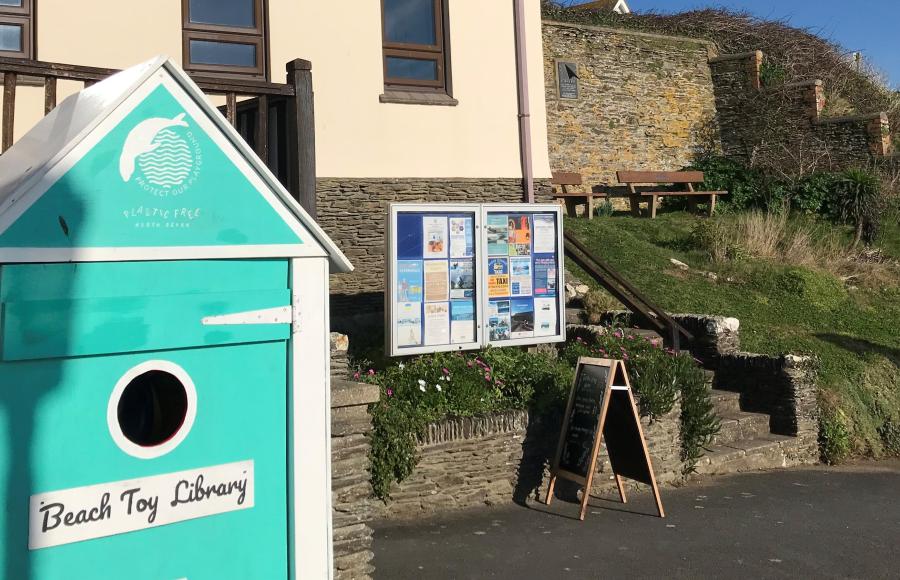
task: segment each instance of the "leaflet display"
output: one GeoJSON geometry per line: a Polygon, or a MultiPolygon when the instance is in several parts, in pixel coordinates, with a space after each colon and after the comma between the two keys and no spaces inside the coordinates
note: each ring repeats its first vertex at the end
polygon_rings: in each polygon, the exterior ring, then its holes
{"type": "Polygon", "coordinates": [[[475,272],[477,207],[457,209],[437,206],[432,210],[391,212],[390,285],[387,308],[390,313],[389,334],[392,355],[478,348],[476,310],[477,290],[475,272]]]}
{"type": "Polygon", "coordinates": [[[487,238],[487,311],[486,343],[495,346],[533,344],[551,341],[564,333],[564,305],[558,292],[561,284],[560,269],[561,222],[557,207],[544,208],[540,206],[498,206],[486,208],[485,220],[488,225],[487,238]]]}
{"type": "Polygon", "coordinates": [[[564,341],[564,303],[559,291],[563,277],[561,264],[562,230],[561,212],[558,206],[525,204],[507,205],[393,204],[390,209],[388,228],[388,285],[386,299],[388,352],[392,357],[432,352],[480,349],[488,345],[506,346],[564,341]]]}

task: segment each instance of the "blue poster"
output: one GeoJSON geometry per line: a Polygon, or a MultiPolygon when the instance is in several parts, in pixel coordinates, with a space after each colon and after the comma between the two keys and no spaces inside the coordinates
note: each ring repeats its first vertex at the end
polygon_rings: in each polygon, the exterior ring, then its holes
{"type": "Polygon", "coordinates": [[[418,260],[406,261],[397,261],[397,302],[421,302],[423,298],[423,262],[418,260]]]}
{"type": "Polygon", "coordinates": [[[554,257],[538,257],[534,259],[534,296],[556,296],[558,279],[556,261],[554,257]]]}

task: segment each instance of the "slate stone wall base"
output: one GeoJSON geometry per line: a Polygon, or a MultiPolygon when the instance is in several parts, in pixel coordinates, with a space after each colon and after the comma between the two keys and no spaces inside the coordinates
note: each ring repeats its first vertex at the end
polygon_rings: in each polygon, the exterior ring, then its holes
{"type": "Polygon", "coordinates": [[[342,369],[342,361],[346,362],[347,342],[345,336],[332,334],[332,504],[334,565],[336,580],[369,579],[374,571],[372,545],[374,532],[368,523],[377,517],[382,504],[373,497],[369,473],[370,433],[372,429],[371,419],[368,413],[368,405],[379,400],[379,389],[375,386],[349,382],[338,377],[346,374],[346,368],[342,369]]]}
{"type": "MultiPolygon", "coordinates": [[[[483,417],[453,419],[430,425],[419,442],[420,461],[411,477],[391,490],[391,499],[383,517],[394,520],[406,520],[429,514],[488,505],[501,505],[513,502],[521,504],[544,500],[549,479],[549,468],[555,453],[560,430],[560,418],[536,417],[525,411],[512,411],[483,417]]],[[[663,484],[680,482],[683,478],[680,457],[680,404],[670,412],[651,424],[646,418],[642,422],[658,481],[663,484]]],[[[592,492],[598,494],[614,493],[616,488],[605,453],[602,449],[592,492]]],[[[578,489],[561,481],[557,485],[558,495],[565,500],[578,489]]]]}
{"type": "MultiPolygon", "coordinates": [[[[381,178],[365,179],[343,178],[320,178],[317,183],[317,199],[318,223],[337,244],[355,267],[355,273],[334,275],[331,281],[332,294],[352,296],[384,292],[384,270],[385,228],[389,203],[522,203],[524,198],[523,181],[519,178],[458,179],[454,178],[381,178]]],[[[552,202],[550,181],[538,179],[536,185],[536,202],[552,202]]]]}

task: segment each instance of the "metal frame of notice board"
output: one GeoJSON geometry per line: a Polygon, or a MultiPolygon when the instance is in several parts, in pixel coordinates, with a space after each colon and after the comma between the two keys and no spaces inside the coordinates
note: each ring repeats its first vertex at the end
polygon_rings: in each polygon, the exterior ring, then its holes
{"type": "MultiPolygon", "coordinates": [[[[405,356],[436,352],[475,350],[488,346],[517,346],[561,342],[565,340],[565,313],[562,210],[557,204],[391,204],[387,221],[385,310],[386,314],[385,343],[388,356],[405,356]],[[528,250],[525,256],[490,254],[487,223],[490,216],[495,222],[498,215],[528,217],[526,231],[528,250]],[[526,256],[531,259],[528,263],[530,289],[512,294],[511,278],[506,282],[510,289],[506,296],[490,296],[488,265],[491,259],[505,258],[509,269],[510,258],[524,268],[526,256]],[[554,250],[533,255],[534,215],[552,216],[554,250]],[[488,310],[505,301],[506,305],[510,338],[498,340],[491,335],[488,310]],[[513,304],[518,308],[529,300],[531,304],[531,336],[512,338],[513,304]],[[552,334],[533,336],[539,310],[536,305],[546,310],[553,305],[555,325],[552,334]],[[435,342],[435,332],[429,333],[426,318],[430,307],[432,315],[445,316],[447,339],[435,342]],[[454,267],[471,260],[472,280],[458,285],[459,276],[453,277],[454,267]],[[439,283],[442,266],[445,261],[447,270],[446,299],[441,283],[426,285],[425,270],[429,268],[439,283]],[[455,308],[461,303],[464,317],[468,312],[470,303],[474,318],[471,333],[463,321],[454,320],[455,308]],[[471,232],[454,233],[452,219],[472,219],[471,232]],[[536,297],[536,259],[542,260],[543,292],[536,297]],[[439,299],[428,301],[428,289],[439,299]],[[438,218],[447,219],[447,228],[443,228],[442,221],[438,218]],[[437,218],[426,225],[426,218],[437,218]],[[460,253],[460,243],[467,249],[460,253]],[[446,304],[446,314],[442,310],[441,304],[446,304]]],[[[547,225],[543,223],[540,242],[547,245],[547,225]]]]}

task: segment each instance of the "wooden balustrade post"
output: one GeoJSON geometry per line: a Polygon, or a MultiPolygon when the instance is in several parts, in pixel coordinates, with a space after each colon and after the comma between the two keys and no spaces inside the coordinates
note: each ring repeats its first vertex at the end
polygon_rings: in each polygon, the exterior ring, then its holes
{"type": "Polygon", "coordinates": [[[2,119],[0,119],[0,147],[0,153],[4,152],[12,146],[14,135],[14,126],[17,80],[17,73],[6,72],[4,75],[4,87],[3,96],[2,119]]]}
{"type": "Polygon", "coordinates": [[[314,99],[311,68],[311,62],[299,58],[287,63],[287,81],[294,89],[294,96],[290,103],[288,124],[289,128],[289,188],[291,193],[314,220],[317,216],[316,203],[316,165],[314,99]]]}

